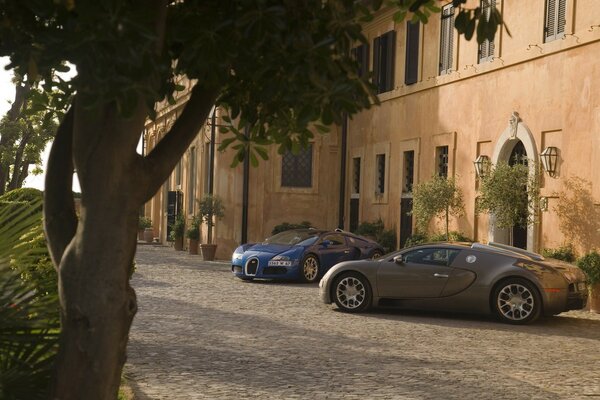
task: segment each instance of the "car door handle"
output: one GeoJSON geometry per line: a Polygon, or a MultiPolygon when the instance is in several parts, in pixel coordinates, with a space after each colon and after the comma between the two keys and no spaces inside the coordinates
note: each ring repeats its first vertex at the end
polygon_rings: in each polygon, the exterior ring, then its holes
{"type": "Polygon", "coordinates": [[[351,251],[347,250],[343,252],[346,254],[349,254],[350,252],[351,251]]]}
{"type": "Polygon", "coordinates": [[[434,273],[434,275],[433,276],[437,278],[447,278],[450,276],[446,274],[442,274],[434,273]]]}

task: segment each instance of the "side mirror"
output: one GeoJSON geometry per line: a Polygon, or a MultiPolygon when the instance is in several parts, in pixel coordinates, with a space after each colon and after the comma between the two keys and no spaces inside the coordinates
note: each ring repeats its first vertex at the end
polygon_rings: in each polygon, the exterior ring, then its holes
{"type": "Polygon", "coordinates": [[[404,264],[405,259],[404,261],[403,255],[397,255],[399,256],[395,256],[393,259],[396,264],[404,264]]]}
{"type": "Polygon", "coordinates": [[[330,246],[333,243],[329,240],[324,240],[321,244],[322,246],[326,248],[330,246]]]}

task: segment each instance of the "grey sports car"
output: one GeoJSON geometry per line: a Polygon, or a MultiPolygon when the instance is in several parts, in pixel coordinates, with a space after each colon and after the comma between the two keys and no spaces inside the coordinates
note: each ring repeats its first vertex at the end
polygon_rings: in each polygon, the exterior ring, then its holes
{"type": "Polygon", "coordinates": [[[541,315],[553,315],[570,310],[583,308],[586,304],[588,291],[585,274],[578,268],[570,264],[556,260],[548,260],[537,254],[513,247],[494,243],[433,243],[405,249],[385,256],[377,260],[363,260],[338,263],[326,273],[320,282],[320,296],[327,305],[333,302],[344,312],[363,312],[372,306],[393,307],[421,310],[433,310],[487,314],[495,314],[504,322],[515,324],[531,323],[541,315]]]}

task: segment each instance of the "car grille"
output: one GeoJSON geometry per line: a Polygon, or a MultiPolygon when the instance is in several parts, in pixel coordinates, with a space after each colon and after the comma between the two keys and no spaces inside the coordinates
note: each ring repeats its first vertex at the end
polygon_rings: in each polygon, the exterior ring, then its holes
{"type": "Polygon", "coordinates": [[[258,268],[259,262],[257,258],[252,258],[247,261],[245,268],[246,268],[246,275],[256,275],[257,270],[258,268]]]}
{"type": "Polygon", "coordinates": [[[263,273],[266,275],[282,275],[287,273],[287,269],[284,267],[267,267],[263,268],[263,273]]]}

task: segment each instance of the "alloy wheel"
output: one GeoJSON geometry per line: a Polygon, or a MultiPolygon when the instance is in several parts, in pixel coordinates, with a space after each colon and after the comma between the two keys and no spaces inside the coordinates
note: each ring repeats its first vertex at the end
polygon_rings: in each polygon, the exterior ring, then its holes
{"type": "Polygon", "coordinates": [[[336,297],[340,304],[345,308],[351,310],[356,309],[362,305],[366,298],[366,289],[363,283],[358,279],[352,276],[348,276],[339,281],[336,287],[336,297]]]}
{"type": "Polygon", "coordinates": [[[530,317],[536,308],[535,298],[530,289],[519,283],[510,283],[502,288],[498,293],[497,298],[497,307],[502,316],[508,320],[513,321],[522,321],[530,317]]]}

